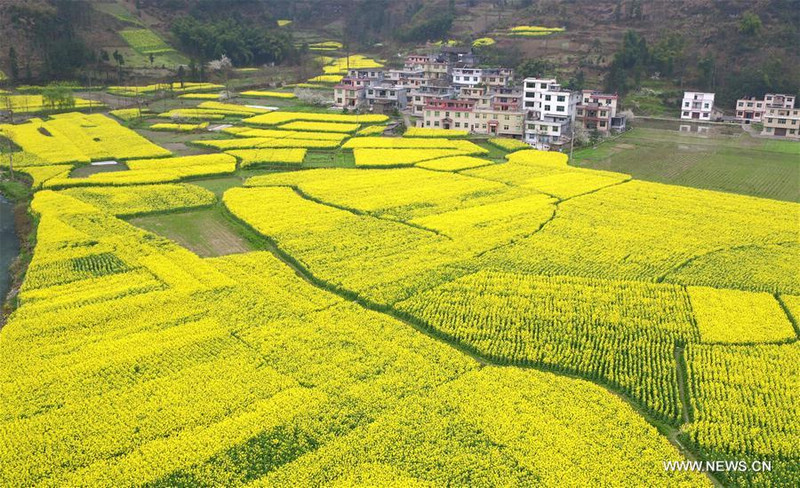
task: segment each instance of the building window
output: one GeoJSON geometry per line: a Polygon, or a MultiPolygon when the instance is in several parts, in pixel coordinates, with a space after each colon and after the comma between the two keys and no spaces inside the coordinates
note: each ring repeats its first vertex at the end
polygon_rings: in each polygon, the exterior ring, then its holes
{"type": "Polygon", "coordinates": [[[545,111],[550,111],[550,105],[545,105],[544,108],[545,111]]]}
{"type": "Polygon", "coordinates": [[[772,118],[768,118],[767,122],[770,123],[774,122],[773,121],[773,120],[772,118]]]}
{"type": "Polygon", "coordinates": [[[600,123],[600,127],[606,127],[606,123],[605,121],[601,121],[600,123]]]}
{"type": "Polygon", "coordinates": [[[430,121],[425,121],[425,125],[428,126],[430,126],[430,121]]]}
{"type": "Polygon", "coordinates": [[[685,102],[684,105],[684,107],[689,107],[690,105],[690,103],[689,102],[685,102]]]}
{"type": "Polygon", "coordinates": [[[557,112],[563,112],[565,111],[565,107],[563,106],[557,106],[556,109],[557,112]]]}
{"type": "MultiPolygon", "coordinates": [[[[508,131],[509,130],[509,126],[508,125],[504,125],[503,127],[505,131],[508,131]]],[[[793,131],[792,132],[793,134],[793,131]]]]}
{"type": "Polygon", "coordinates": [[[708,103],[704,103],[704,108],[707,108],[705,109],[709,108],[709,104],[708,103]]]}
{"type": "Polygon", "coordinates": [[[435,127],[439,127],[440,124],[439,121],[435,121],[434,124],[435,127]]]}
{"type": "Polygon", "coordinates": [[[561,102],[565,101],[565,96],[558,96],[557,99],[557,101],[561,102]]]}
{"type": "Polygon", "coordinates": [[[505,115],[504,118],[504,120],[510,120],[510,116],[509,115],[505,115]]]}
{"type": "Polygon", "coordinates": [[[544,89],[547,88],[547,84],[545,83],[540,83],[540,88],[544,89]]]}
{"type": "Polygon", "coordinates": [[[435,111],[434,114],[435,117],[439,117],[440,115],[440,111],[435,111]]]}
{"type": "Polygon", "coordinates": [[[557,133],[558,133],[558,126],[552,126],[552,132],[557,133]]]}
{"type": "Polygon", "coordinates": [[[455,124],[454,124],[456,128],[460,128],[461,124],[460,126],[460,122],[455,122],[455,124]]]}

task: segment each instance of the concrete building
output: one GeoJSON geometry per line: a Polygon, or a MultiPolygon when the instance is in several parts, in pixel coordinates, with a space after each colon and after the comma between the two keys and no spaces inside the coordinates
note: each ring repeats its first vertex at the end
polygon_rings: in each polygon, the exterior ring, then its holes
{"type": "Polygon", "coordinates": [[[625,130],[625,117],[617,115],[618,95],[603,94],[592,90],[583,90],[579,101],[576,106],[576,122],[584,127],[588,130],[595,130],[606,134],[612,130],[620,131],[625,130]]]}
{"type": "Polygon", "coordinates": [[[690,120],[695,120],[708,121],[712,120],[712,113],[714,110],[714,101],[715,93],[693,92],[686,91],[684,95],[681,106],[681,119],[690,120]]]}
{"type": "Polygon", "coordinates": [[[404,65],[404,69],[409,70],[422,72],[423,76],[426,81],[437,80],[445,80],[449,81],[451,67],[450,63],[443,61],[441,57],[434,55],[425,55],[413,54],[407,56],[404,65]]]}
{"type": "Polygon", "coordinates": [[[763,135],[785,137],[789,139],[800,140],[800,109],[790,108],[769,107],[764,113],[762,122],[764,127],[761,133],[763,135]]]}
{"type": "Polygon", "coordinates": [[[396,109],[401,110],[405,108],[407,104],[407,88],[388,82],[376,83],[366,87],[365,99],[367,106],[372,112],[379,113],[389,113],[396,109]]]}
{"type": "Polygon", "coordinates": [[[366,102],[366,87],[370,84],[370,80],[366,78],[353,78],[345,77],[338,84],[334,86],[334,107],[343,109],[354,110],[362,108],[366,102]]]}
{"type": "Polygon", "coordinates": [[[474,133],[515,138],[521,138],[523,133],[525,113],[521,110],[511,111],[508,106],[498,102],[494,103],[490,101],[497,95],[489,95],[480,100],[455,98],[456,99],[433,99],[424,108],[422,127],[462,130],[467,130],[474,133]]]}
{"type": "Polygon", "coordinates": [[[754,97],[750,97],[737,100],[736,107],[736,119],[746,124],[753,122],[762,122],[765,111],[769,108],[786,108],[790,109],[794,107],[795,97],[791,95],[779,94],[766,94],[763,99],[757,99],[754,97]]]}
{"type": "MultiPolygon", "coordinates": [[[[423,117],[424,113],[424,107],[430,103],[433,99],[449,98],[453,98],[455,94],[454,88],[448,84],[442,85],[427,84],[411,89],[408,94],[409,103],[411,108],[411,115],[419,117],[423,117]]],[[[422,126],[422,121],[420,120],[420,126],[422,126]]]]}
{"type": "Polygon", "coordinates": [[[463,86],[470,87],[478,85],[485,85],[495,87],[500,87],[509,85],[513,80],[513,69],[507,68],[482,68],[454,67],[452,70],[452,82],[454,86],[461,87],[463,86]]]}
{"type": "Polygon", "coordinates": [[[571,124],[575,122],[578,98],[577,94],[562,88],[555,79],[525,78],[523,87],[524,91],[523,101],[526,112],[524,134],[525,141],[540,149],[557,148],[570,141],[571,136],[571,124]]]}

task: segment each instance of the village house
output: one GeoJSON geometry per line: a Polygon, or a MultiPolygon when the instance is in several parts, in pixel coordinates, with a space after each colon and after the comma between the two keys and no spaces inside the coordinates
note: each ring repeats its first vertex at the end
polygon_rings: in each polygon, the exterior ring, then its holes
{"type": "Polygon", "coordinates": [[[695,92],[686,91],[684,95],[681,106],[681,119],[688,120],[695,120],[708,121],[712,120],[712,113],[714,110],[714,101],[715,93],[695,92]]]}
{"type": "Polygon", "coordinates": [[[766,94],[763,99],[757,99],[754,97],[749,97],[737,100],[736,107],[736,119],[746,124],[753,122],[762,122],[764,114],[768,108],[786,108],[790,109],[794,107],[795,97],[791,95],[779,94],[766,94]]]}
{"type": "Polygon", "coordinates": [[[575,93],[562,88],[555,79],[526,78],[523,83],[524,91],[523,103],[526,114],[524,132],[524,140],[538,148],[546,150],[553,148],[558,148],[570,141],[572,133],[572,124],[575,120],[577,107],[578,97],[575,93]]]}
{"type": "Polygon", "coordinates": [[[515,96],[510,93],[484,93],[476,98],[471,97],[448,99],[433,99],[424,108],[423,119],[420,123],[421,127],[462,130],[466,130],[473,133],[507,137],[520,139],[523,135],[523,131],[525,115],[521,108],[521,92],[515,96]]]}
{"type": "Polygon", "coordinates": [[[588,130],[593,130],[603,133],[607,133],[612,130],[621,131],[625,130],[626,121],[624,116],[617,116],[618,95],[604,94],[591,90],[583,90],[580,98],[576,106],[576,122],[588,130]]]}
{"type": "Polygon", "coordinates": [[[764,113],[762,122],[764,127],[761,133],[763,135],[785,137],[789,139],[800,140],[800,109],[789,108],[768,107],[764,113]]]}

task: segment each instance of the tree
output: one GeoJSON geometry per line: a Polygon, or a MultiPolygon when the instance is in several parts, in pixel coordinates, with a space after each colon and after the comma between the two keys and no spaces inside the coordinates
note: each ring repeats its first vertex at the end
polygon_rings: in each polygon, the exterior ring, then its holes
{"type": "Polygon", "coordinates": [[[212,71],[219,73],[223,77],[226,91],[226,98],[230,98],[229,85],[229,76],[232,69],[233,65],[231,61],[227,56],[223,54],[219,59],[210,61],[208,64],[208,68],[212,71]]]}
{"type": "Polygon", "coordinates": [[[122,67],[124,64],[124,56],[116,50],[112,53],[112,58],[116,61],[118,69],[118,80],[121,84],[122,76],[122,67]]]}
{"type": "Polygon", "coordinates": [[[574,77],[570,78],[567,84],[567,88],[571,90],[579,91],[584,89],[585,85],[585,75],[583,71],[579,70],[574,77]]]}
{"type": "Polygon", "coordinates": [[[17,55],[15,48],[11,46],[8,53],[10,71],[12,83],[17,83],[19,76],[19,69],[17,55]]]}
{"type": "Polygon", "coordinates": [[[178,68],[177,73],[177,77],[180,84],[181,89],[183,89],[184,88],[185,70],[182,64],[178,68]]]}
{"type": "Polygon", "coordinates": [[[52,109],[58,108],[59,109],[74,107],[75,102],[72,90],[65,86],[55,83],[49,85],[42,90],[42,99],[43,105],[47,105],[52,109]]]}
{"type": "Polygon", "coordinates": [[[759,33],[761,29],[762,25],[762,21],[758,15],[750,11],[744,13],[739,23],[739,32],[747,36],[753,36],[759,33]]]}
{"type": "Polygon", "coordinates": [[[715,62],[714,58],[709,54],[698,62],[699,78],[699,83],[702,88],[706,90],[713,91],[716,83],[715,74],[716,76],[715,62]]]}
{"type": "Polygon", "coordinates": [[[606,90],[610,92],[626,93],[632,88],[638,88],[647,70],[650,58],[646,40],[634,31],[629,30],[625,34],[622,47],[615,54],[606,77],[606,90]],[[630,82],[633,77],[633,83],[630,82]]]}
{"type": "Polygon", "coordinates": [[[197,63],[194,59],[190,59],[188,65],[189,72],[189,76],[191,81],[197,81],[198,79],[198,74],[197,63]]]}
{"type": "Polygon", "coordinates": [[[538,77],[544,76],[553,69],[553,65],[549,62],[543,59],[528,59],[520,63],[516,68],[516,73],[519,78],[538,77]]]}

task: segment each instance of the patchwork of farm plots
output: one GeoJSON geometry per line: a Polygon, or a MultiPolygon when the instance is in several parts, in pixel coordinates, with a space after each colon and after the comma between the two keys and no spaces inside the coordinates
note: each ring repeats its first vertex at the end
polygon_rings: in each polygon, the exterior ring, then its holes
{"type": "Polygon", "coordinates": [[[276,111],[205,101],[168,117],[198,125],[218,117],[234,124],[214,138],[192,141],[208,154],[178,156],[103,115],[64,114],[0,128],[20,149],[13,164],[31,177],[37,190],[31,207],[38,220],[35,252],[18,297],[19,305],[0,334],[0,481],[5,485],[369,485],[581,485],[709,486],[705,474],[664,470],[663,463],[684,458],[663,432],[672,432],[700,458],[771,461],[774,471],[726,473],[725,482],[755,486],[798,485],[800,476],[797,320],[800,316],[800,206],[793,203],[638,181],[625,174],[571,167],[562,154],[535,151],[502,139],[489,141],[505,154],[503,162],[485,157],[488,150],[455,131],[411,131],[403,137],[381,137],[387,117],[276,111]],[[203,258],[166,238],[132,224],[139,218],[190,209],[213,209],[250,240],[233,254],[203,258]],[[108,159],[124,164],[127,170],[74,178],[72,169],[108,159]],[[325,154],[348,156],[349,167],[309,168],[325,154]],[[227,178],[217,194],[202,187],[217,177],[227,178]]]}

